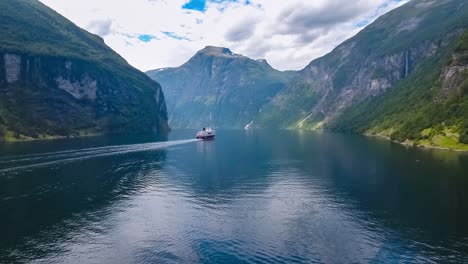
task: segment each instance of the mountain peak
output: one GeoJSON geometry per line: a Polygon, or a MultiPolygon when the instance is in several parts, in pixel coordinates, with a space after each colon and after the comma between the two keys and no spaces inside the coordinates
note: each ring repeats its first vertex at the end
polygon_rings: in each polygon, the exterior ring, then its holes
{"type": "Polygon", "coordinates": [[[212,56],[240,56],[240,55],[233,53],[229,48],[212,46],[206,46],[206,47],[198,52],[198,54],[202,54],[212,56]]]}

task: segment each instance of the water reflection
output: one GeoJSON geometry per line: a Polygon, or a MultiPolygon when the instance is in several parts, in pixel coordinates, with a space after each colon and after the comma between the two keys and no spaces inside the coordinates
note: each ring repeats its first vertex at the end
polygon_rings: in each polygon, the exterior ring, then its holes
{"type": "Polygon", "coordinates": [[[166,155],[166,149],[158,150],[136,154],[132,153],[122,156],[108,156],[69,163],[61,163],[29,170],[24,170],[0,177],[0,210],[1,214],[0,223],[2,237],[0,241],[1,254],[0,259],[16,261],[25,257],[33,259],[41,258],[52,252],[60,251],[61,244],[68,240],[75,239],[87,228],[94,232],[98,232],[106,227],[100,226],[99,222],[113,213],[112,209],[114,204],[139,192],[144,188],[158,181],[158,171],[162,168],[166,155]],[[30,255],[24,253],[32,247],[34,248],[30,255]]]}
{"type": "MultiPolygon", "coordinates": [[[[328,263],[464,261],[468,251],[468,199],[467,194],[468,156],[459,153],[437,152],[408,148],[384,141],[349,135],[303,132],[221,131],[216,141],[196,141],[186,144],[167,144],[162,149],[146,144],[147,139],[135,138],[122,140],[154,147],[120,155],[102,156],[16,171],[0,177],[0,214],[8,216],[1,219],[0,262],[17,261],[32,261],[52,263],[181,263],[304,263],[319,262],[328,263]]],[[[193,131],[174,131],[169,142],[193,137],[193,131]]],[[[93,151],[105,145],[91,144],[93,151]]],[[[70,144],[64,150],[72,150],[70,144]]]]}

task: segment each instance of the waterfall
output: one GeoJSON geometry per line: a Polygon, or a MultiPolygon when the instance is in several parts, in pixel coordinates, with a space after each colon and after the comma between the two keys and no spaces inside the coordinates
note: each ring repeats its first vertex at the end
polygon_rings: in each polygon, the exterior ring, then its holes
{"type": "Polygon", "coordinates": [[[406,52],[406,57],[405,72],[405,78],[407,78],[409,74],[409,48],[406,52]]]}

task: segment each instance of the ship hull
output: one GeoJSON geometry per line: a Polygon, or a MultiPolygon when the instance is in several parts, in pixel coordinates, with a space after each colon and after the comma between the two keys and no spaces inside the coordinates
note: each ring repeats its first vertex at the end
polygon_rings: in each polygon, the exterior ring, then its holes
{"type": "Polygon", "coordinates": [[[198,136],[195,138],[199,139],[206,140],[211,140],[215,138],[215,135],[211,135],[207,136],[198,136]]]}

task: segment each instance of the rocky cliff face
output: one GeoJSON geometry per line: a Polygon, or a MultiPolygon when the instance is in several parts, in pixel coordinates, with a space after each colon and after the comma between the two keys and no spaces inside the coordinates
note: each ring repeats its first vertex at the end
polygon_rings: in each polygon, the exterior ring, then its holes
{"type": "Polygon", "coordinates": [[[56,58],[45,56],[33,56],[21,54],[0,53],[3,63],[0,64],[0,89],[1,97],[0,101],[3,131],[11,133],[17,137],[74,136],[85,134],[105,133],[142,132],[168,132],[165,100],[160,86],[133,69],[126,69],[140,75],[140,79],[123,75],[123,77],[89,62],[66,58],[56,58]]]}
{"type": "Polygon", "coordinates": [[[104,44],[100,38],[84,31],[37,1],[33,0],[6,0],[0,4],[2,11],[0,16],[2,40],[0,38],[0,130],[1,138],[14,139],[26,139],[56,136],[74,136],[99,133],[164,132],[168,131],[166,106],[164,96],[160,86],[145,75],[127,64],[124,60],[104,44]],[[33,34],[40,27],[42,35],[33,34]],[[18,12],[23,16],[15,16],[18,12]]]}
{"type": "Polygon", "coordinates": [[[468,76],[468,57],[466,52],[457,52],[451,56],[451,64],[445,67],[442,72],[440,78],[441,83],[442,83],[440,92],[436,99],[438,101],[442,100],[461,93],[465,93],[463,89],[467,88],[465,82],[468,76]]]}
{"type": "Polygon", "coordinates": [[[396,84],[407,78],[422,62],[435,55],[445,51],[447,47],[456,41],[467,25],[468,17],[468,6],[464,1],[458,0],[431,1],[426,0],[415,0],[383,16],[354,37],[340,45],[331,53],[310,63],[287,88],[281,92],[266,106],[257,123],[261,126],[286,127],[293,128],[320,128],[325,126],[340,115],[350,107],[370,98],[377,97],[384,94],[396,84]]]}
{"type": "Polygon", "coordinates": [[[457,41],[449,45],[439,52],[423,61],[405,80],[396,84],[394,88],[381,96],[364,101],[360,104],[349,107],[346,112],[331,122],[327,127],[336,130],[369,134],[388,137],[394,140],[408,144],[464,150],[468,150],[468,31],[457,38],[457,41]]]}
{"type": "Polygon", "coordinates": [[[210,125],[220,128],[243,128],[253,120],[261,110],[262,105],[266,103],[281,90],[283,89],[294,73],[290,72],[281,72],[274,69],[264,60],[254,60],[235,53],[226,48],[218,47],[206,47],[195,55],[186,63],[180,67],[155,70],[147,73],[150,77],[162,84],[167,100],[171,127],[180,128],[197,128],[210,125]]]}
{"type": "Polygon", "coordinates": [[[448,46],[459,34],[459,32],[455,32],[432,40],[426,41],[415,47],[409,47],[405,50],[399,51],[395,53],[381,56],[362,56],[361,63],[355,64],[357,58],[350,58],[349,54],[354,52],[353,48],[353,43],[347,44],[340,48],[351,51],[347,54],[342,53],[339,64],[334,67],[330,67],[323,71],[314,63],[309,66],[301,73],[307,76],[305,81],[311,88],[320,87],[320,101],[307,112],[311,112],[296,124],[298,128],[312,124],[321,126],[325,125],[341,114],[349,107],[362,101],[370,97],[376,97],[383,94],[397,83],[408,77],[412,73],[414,68],[426,59],[434,55],[440,50],[448,46]],[[318,124],[310,121],[317,117],[318,113],[326,117],[318,124]],[[320,76],[328,76],[328,82],[326,83],[322,80],[320,76]],[[348,73],[349,69],[354,73],[348,73]],[[315,80],[319,80],[318,84],[315,80]]]}

